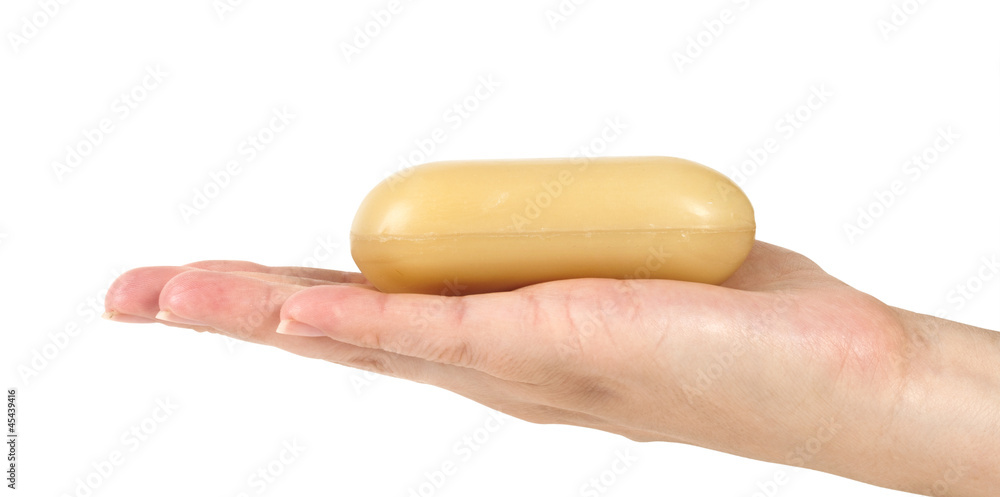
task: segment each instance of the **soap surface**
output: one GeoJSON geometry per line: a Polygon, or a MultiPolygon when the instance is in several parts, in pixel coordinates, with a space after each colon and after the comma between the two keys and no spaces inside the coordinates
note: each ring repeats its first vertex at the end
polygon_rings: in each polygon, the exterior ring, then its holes
{"type": "Polygon", "coordinates": [[[727,177],[712,169],[687,160],[668,157],[607,157],[601,158],[450,161],[428,163],[405,170],[380,182],[364,199],[355,216],[350,235],[352,257],[365,277],[382,292],[458,295],[509,290],[544,281],[573,278],[661,278],[715,284],[725,281],[743,263],[755,239],[754,209],[743,191],[727,177]]]}

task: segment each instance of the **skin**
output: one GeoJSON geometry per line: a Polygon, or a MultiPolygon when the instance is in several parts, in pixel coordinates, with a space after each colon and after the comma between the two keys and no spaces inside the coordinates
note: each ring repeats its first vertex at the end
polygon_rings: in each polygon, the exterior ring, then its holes
{"type": "Polygon", "coordinates": [[[359,274],[320,269],[263,266],[242,261],[206,261],[178,267],[143,267],[125,273],[112,286],[106,298],[107,318],[125,322],[153,322],[221,334],[352,367],[441,387],[530,422],[578,425],[620,434],[633,440],[686,443],[756,459],[810,468],[881,486],[927,495],[996,496],[1000,477],[1000,333],[893,308],[837,280],[801,254],[758,241],[743,266],[722,286],[663,280],[576,279],[544,283],[509,292],[456,297],[380,293],[359,274]]]}

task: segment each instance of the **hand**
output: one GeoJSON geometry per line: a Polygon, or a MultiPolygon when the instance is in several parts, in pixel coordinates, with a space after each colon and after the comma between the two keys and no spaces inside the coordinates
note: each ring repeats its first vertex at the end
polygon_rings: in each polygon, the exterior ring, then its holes
{"type": "Polygon", "coordinates": [[[527,421],[578,425],[620,434],[635,440],[681,442],[757,459],[813,468],[892,488],[931,494],[942,481],[953,495],[986,495],[998,483],[1000,415],[996,361],[1000,355],[998,334],[896,309],[839,281],[799,254],[758,241],[743,266],[722,286],[662,280],[577,279],[548,282],[508,292],[458,297],[379,293],[360,274],[318,269],[270,267],[239,261],[207,261],[180,267],[143,267],[124,274],[109,290],[106,305],[111,319],[130,322],[159,322],[275,346],[296,354],[439,386],[527,421]],[[983,361],[968,361],[968,354],[979,354],[983,361]]]}

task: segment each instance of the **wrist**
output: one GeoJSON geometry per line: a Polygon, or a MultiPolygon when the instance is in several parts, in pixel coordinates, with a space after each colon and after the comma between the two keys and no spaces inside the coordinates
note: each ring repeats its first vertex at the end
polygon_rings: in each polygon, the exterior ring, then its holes
{"type": "Polygon", "coordinates": [[[1000,486],[1000,409],[1000,333],[894,308],[903,327],[904,346],[898,353],[899,391],[879,438],[882,444],[879,451],[897,474],[888,478],[898,478],[898,488],[925,495],[993,495],[1000,486]]]}

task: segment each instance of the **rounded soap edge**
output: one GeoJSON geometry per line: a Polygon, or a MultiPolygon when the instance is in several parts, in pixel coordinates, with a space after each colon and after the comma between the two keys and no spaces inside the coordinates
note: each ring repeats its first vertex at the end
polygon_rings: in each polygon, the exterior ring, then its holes
{"type": "MultiPolygon", "coordinates": [[[[539,162],[556,163],[561,161],[574,165],[578,159],[586,164],[605,163],[619,161],[667,161],[702,170],[715,179],[716,190],[726,199],[731,195],[738,195],[738,203],[746,206],[749,218],[736,219],[732,227],[740,229],[756,229],[755,212],[749,197],[743,189],[730,178],[721,172],[696,161],[672,156],[610,156],[591,158],[528,158],[472,160],[448,160],[427,162],[399,171],[377,183],[364,197],[355,214],[351,227],[351,235],[359,233],[359,224],[367,221],[370,225],[377,213],[370,212],[370,205],[386,195],[396,194],[401,184],[410,180],[414,173],[423,170],[467,164],[505,163],[520,164],[539,162]]],[[[715,225],[705,227],[668,228],[671,229],[713,229],[715,225]]],[[[366,236],[379,236],[372,234],[366,236]]],[[[726,226],[727,222],[720,225],[726,226]]]]}

